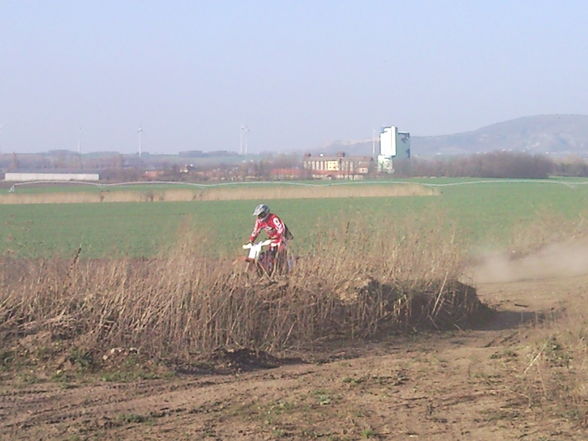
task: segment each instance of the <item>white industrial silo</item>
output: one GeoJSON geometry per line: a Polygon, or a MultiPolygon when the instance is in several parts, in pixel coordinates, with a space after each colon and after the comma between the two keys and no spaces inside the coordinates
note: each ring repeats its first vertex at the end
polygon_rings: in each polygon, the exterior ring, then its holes
{"type": "Polygon", "coordinates": [[[380,172],[394,173],[393,162],[394,159],[410,159],[410,133],[406,132],[399,132],[396,126],[383,127],[380,136],[380,153],[378,156],[378,168],[380,172]]]}
{"type": "Polygon", "coordinates": [[[398,129],[394,125],[389,127],[384,127],[380,135],[380,155],[383,156],[392,157],[396,156],[396,142],[398,133],[398,129]]]}

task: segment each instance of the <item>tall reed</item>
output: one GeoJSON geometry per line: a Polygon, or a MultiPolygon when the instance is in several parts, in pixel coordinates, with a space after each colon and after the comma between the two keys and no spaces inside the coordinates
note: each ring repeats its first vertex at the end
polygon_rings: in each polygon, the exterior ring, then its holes
{"type": "MultiPolygon", "coordinates": [[[[26,334],[48,331],[52,337],[99,353],[114,347],[138,347],[146,353],[161,357],[188,360],[196,353],[207,352],[219,347],[244,347],[273,351],[294,347],[308,347],[320,340],[356,336],[369,337],[379,332],[424,326],[446,327],[463,323],[482,309],[474,290],[456,282],[461,270],[460,244],[442,229],[423,231],[411,224],[394,225],[383,218],[371,219],[385,228],[366,227],[364,217],[348,219],[319,232],[312,238],[312,251],[298,259],[290,275],[273,278],[261,278],[228,261],[206,257],[206,249],[213,245],[204,235],[183,231],[176,245],[153,258],[140,260],[123,258],[100,260],[4,260],[0,274],[0,334],[13,343],[26,334]]],[[[290,249],[296,255],[294,241],[290,249]]]]}

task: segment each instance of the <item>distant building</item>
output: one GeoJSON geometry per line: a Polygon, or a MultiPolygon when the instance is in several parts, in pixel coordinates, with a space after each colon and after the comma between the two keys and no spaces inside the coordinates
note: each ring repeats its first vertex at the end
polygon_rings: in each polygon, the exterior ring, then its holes
{"type": "Polygon", "coordinates": [[[362,179],[369,173],[373,163],[373,158],[366,156],[349,157],[344,153],[339,153],[334,156],[329,156],[321,155],[317,156],[305,155],[303,162],[303,168],[308,171],[312,178],[327,179],[346,179],[355,180],[362,179]]]}
{"type": "Polygon", "coordinates": [[[143,174],[144,177],[148,179],[156,179],[164,175],[165,174],[165,170],[154,169],[152,170],[146,170],[143,174]]]}
{"type": "Polygon", "coordinates": [[[196,168],[194,164],[190,163],[191,164],[185,164],[179,169],[179,173],[184,174],[188,174],[195,170],[196,168]]]}
{"type": "Polygon", "coordinates": [[[82,171],[75,172],[67,171],[59,172],[61,171],[30,171],[24,172],[6,172],[4,180],[11,182],[42,181],[99,181],[99,174],[94,172],[82,171]]]}
{"type": "Polygon", "coordinates": [[[382,172],[393,173],[393,160],[398,159],[410,159],[411,155],[410,144],[410,133],[406,132],[399,132],[397,127],[393,126],[388,127],[384,127],[380,135],[380,153],[377,158],[378,164],[378,171],[382,172]]]}
{"type": "Polygon", "coordinates": [[[300,179],[304,177],[304,171],[298,168],[276,168],[270,170],[270,174],[272,178],[277,179],[300,179]]]}

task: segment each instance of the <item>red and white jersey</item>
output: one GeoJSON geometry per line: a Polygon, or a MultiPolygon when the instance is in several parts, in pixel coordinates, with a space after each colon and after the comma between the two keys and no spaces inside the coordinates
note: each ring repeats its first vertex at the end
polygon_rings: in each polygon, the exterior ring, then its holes
{"type": "Polygon", "coordinates": [[[285,239],[286,228],[284,224],[278,216],[272,213],[271,213],[264,219],[257,219],[254,227],[253,231],[250,236],[250,241],[254,241],[262,230],[266,233],[269,239],[271,239],[274,244],[280,244],[286,241],[286,237],[285,239]]]}

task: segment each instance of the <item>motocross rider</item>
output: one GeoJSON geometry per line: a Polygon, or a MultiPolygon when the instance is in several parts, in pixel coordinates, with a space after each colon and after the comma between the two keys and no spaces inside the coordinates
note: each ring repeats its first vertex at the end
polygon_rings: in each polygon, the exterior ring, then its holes
{"type": "Polygon", "coordinates": [[[271,241],[270,248],[273,255],[277,258],[277,262],[280,262],[281,257],[285,255],[288,239],[293,238],[287,227],[281,219],[277,215],[270,212],[270,208],[264,204],[258,204],[252,214],[256,217],[254,228],[249,238],[249,242],[252,244],[263,229],[271,241]]]}

